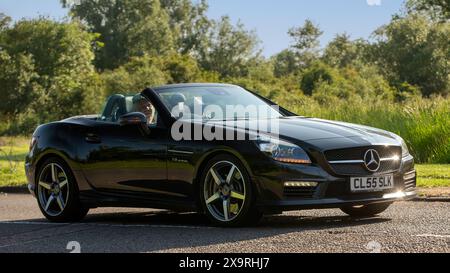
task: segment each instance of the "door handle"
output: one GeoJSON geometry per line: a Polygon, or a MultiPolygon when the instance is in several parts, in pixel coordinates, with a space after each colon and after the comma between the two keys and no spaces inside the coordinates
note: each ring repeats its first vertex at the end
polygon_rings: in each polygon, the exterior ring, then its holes
{"type": "Polygon", "coordinates": [[[95,134],[89,133],[85,138],[86,142],[91,143],[101,143],[101,139],[100,136],[99,136],[95,134]]]}

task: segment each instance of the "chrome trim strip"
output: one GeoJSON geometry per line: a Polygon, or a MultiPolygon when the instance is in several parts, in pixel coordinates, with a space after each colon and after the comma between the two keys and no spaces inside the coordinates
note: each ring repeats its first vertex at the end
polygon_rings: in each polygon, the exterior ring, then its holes
{"type": "Polygon", "coordinates": [[[396,156],[389,158],[381,158],[380,161],[400,161],[400,157],[396,156]]]}
{"type": "MultiPolygon", "coordinates": [[[[329,161],[330,164],[355,164],[364,163],[364,160],[344,160],[340,161],[329,161]]],[[[390,158],[381,158],[380,161],[398,161],[401,159],[397,157],[392,157],[390,158]]]]}
{"type": "Polygon", "coordinates": [[[330,164],[349,164],[364,163],[364,161],[362,160],[343,160],[341,161],[329,161],[330,164]]]}
{"type": "Polygon", "coordinates": [[[174,150],[168,150],[169,153],[185,154],[191,155],[195,153],[193,152],[186,151],[174,150]]]}

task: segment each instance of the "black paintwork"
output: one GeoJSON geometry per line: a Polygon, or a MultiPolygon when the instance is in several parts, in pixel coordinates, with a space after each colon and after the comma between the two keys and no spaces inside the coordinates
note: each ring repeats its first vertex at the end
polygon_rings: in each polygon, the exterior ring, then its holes
{"type": "MultiPolygon", "coordinates": [[[[382,193],[350,194],[349,177],[336,175],[323,155],[326,150],[357,147],[370,147],[376,145],[401,146],[398,140],[389,133],[385,131],[359,125],[295,116],[287,110],[281,109],[284,117],[280,118],[280,138],[299,145],[308,153],[313,162],[311,165],[296,165],[277,162],[260,152],[254,141],[173,141],[170,135],[170,126],[175,120],[154,91],[148,88],[141,93],[152,102],[159,114],[158,124],[148,132],[137,125],[125,125],[97,120],[96,116],[81,116],[39,126],[33,135],[39,139],[26,158],[26,173],[28,178],[30,191],[34,194],[37,171],[44,160],[52,156],[58,156],[65,160],[70,167],[77,181],[81,199],[84,204],[91,207],[104,206],[143,207],[165,208],[179,210],[194,210],[198,208],[198,179],[204,165],[213,156],[222,153],[229,153],[240,159],[251,176],[257,195],[258,206],[267,211],[274,211],[307,208],[338,207],[344,204],[363,204],[377,202],[391,202],[399,199],[387,197],[382,193]],[[297,181],[314,181],[321,182],[311,198],[286,198],[283,194],[283,182],[292,180],[297,181]]],[[[413,158],[409,156],[403,159],[400,169],[395,173],[396,187],[395,191],[404,191],[403,175],[414,170],[413,158]]],[[[156,91],[175,87],[171,85],[157,88],[156,91]]],[[[414,196],[414,192],[407,192],[407,198],[414,196]]],[[[225,128],[233,131],[240,130],[239,128],[225,128]]]]}

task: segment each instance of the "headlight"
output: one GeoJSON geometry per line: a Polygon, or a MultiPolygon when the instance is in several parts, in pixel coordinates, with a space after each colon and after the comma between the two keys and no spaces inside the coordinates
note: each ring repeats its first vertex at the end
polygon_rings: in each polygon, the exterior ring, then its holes
{"type": "Polygon", "coordinates": [[[401,139],[402,151],[402,158],[406,157],[410,154],[409,151],[409,150],[406,143],[403,139],[401,139]]]}
{"type": "Polygon", "coordinates": [[[29,152],[31,152],[31,151],[37,142],[37,137],[33,136],[32,137],[29,144],[29,152]]]}
{"type": "Polygon", "coordinates": [[[402,150],[402,158],[406,157],[410,155],[408,147],[406,143],[403,138],[402,138],[399,136],[395,134],[391,133],[391,135],[399,141],[400,141],[402,150]]]}
{"type": "Polygon", "coordinates": [[[274,139],[259,139],[257,142],[259,149],[264,153],[271,157],[275,160],[280,162],[296,164],[311,164],[311,160],[307,154],[303,149],[296,145],[288,142],[274,139]]]}

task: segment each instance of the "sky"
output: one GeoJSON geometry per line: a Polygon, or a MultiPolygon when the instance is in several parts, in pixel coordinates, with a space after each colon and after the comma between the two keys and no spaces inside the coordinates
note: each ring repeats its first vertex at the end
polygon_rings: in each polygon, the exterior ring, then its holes
{"type": "MultiPolygon", "coordinates": [[[[289,47],[291,40],[286,32],[292,27],[302,25],[306,19],[310,19],[319,26],[325,32],[321,39],[321,46],[325,46],[336,34],[347,32],[353,39],[360,38],[368,39],[374,30],[380,26],[389,22],[393,15],[401,10],[404,0],[208,0],[209,4],[208,17],[218,19],[224,15],[228,15],[236,23],[239,19],[248,29],[255,30],[260,40],[264,55],[268,57],[289,47]]],[[[59,0],[0,0],[0,11],[10,16],[15,20],[23,18],[33,18],[42,15],[57,20],[63,19],[67,15],[67,11],[61,7],[59,0]]]]}

